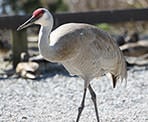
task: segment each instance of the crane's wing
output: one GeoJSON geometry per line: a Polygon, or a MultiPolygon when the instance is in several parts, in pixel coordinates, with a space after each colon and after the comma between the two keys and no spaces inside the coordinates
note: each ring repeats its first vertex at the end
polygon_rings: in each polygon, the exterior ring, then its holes
{"type": "Polygon", "coordinates": [[[98,29],[93,29],[93,31],[96,35],[95,41],[94,39],[91,43],[91,45],[95,45],[93,46],[94,48],[92,49],[99,53],[97,54],[99,62],[101,63],[100,66],[102,68],[108,72],[111,73],[113,83],[113,87],[117,86],[116,85],[117,80],[120,79],[121,79],[121,81],[124,79],[126,79],[127,75],[126,65],[125,60],[123,54],[119,48],[117,44],[113,38],[107,33],[97,28],[98,29]]]}
{"type": "MultiPolygon", "coordinates": [[[[59,27],[51,33],[50,38],[50,46],[53,46],[55,50],[56,54],[55,54],[59,61],[64,61],[69,60],[69,64],[65,64],[69,66],[71,69],[71,67],[75,67],[77,66],[72,66],[72,61],[76,65],[81,65],[77,63],[82,62],[82,60],[81,59],[87,59],[87,63],[89,59],[90,63],[95,62],[95,66],[101,68],[107,72],[111,73],[114,77],[113,76],[113,81],[114,87],[118,78],[122,79],[126,78],[126,67],[124,57],[122,53],[116,43],[110,35],[94,26],[88,24],[78,23],[69,23],[63,25],[59,27]],[[78,62],[77,58],[81,58],[78,62]]],[[[86,60],[84,60],[84,61],[86,65],[86,60]]],[[[87,64],[90,65],[89,63],[87,64]]]]}

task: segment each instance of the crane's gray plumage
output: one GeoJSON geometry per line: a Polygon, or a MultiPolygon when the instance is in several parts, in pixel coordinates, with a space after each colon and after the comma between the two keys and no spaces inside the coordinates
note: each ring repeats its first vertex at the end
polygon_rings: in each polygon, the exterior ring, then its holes
{"type": "MultiPolygon", "coordinates": [[[[55,55],[55,61],[57,62],[61,62],[71,74],[77,75],[82,77],[85,81],[91,81],[93,78],[98,77],[107,73],[110,73],[117,79],[113,81],[115,82],[120,77],[122,81],[126,76],[126,67],[124,58],[122,53],[115,42],[108,33],[105,32],[99,29],[94,26],[88,24],[74,23],[69,23],[61,26],[54,31],[50,34],[50,46],[54,46],[58,49],[55,55]]],[[[87,83],[88,87],[89,83],[87,83]]]]}
{"type": "Polygon", "coordinates": [[[84,90],[83,99],[79,108],[79,111],[76,122],[78,122],[82,111],[84,107],[84,104],[86,92],[87,88],[88,88],[92,97],[92,99],[94,103],[97,119],[98,122],[99,122],[99,118],[97,108],[96,100],[96,96],[91,86],[90,85],[90,81],[94,78],[99,77],[107,73],[111,73],[113,83],[113,87],[115,87],[117,80],[120,79],[122,80],[127,77],[126,66],[124,57],[122,53],[116,43],[111,36],[107,33],[103,31],[92,25],[81,23],[70,23],[62,25],[52,32],[51,32],[53,24],[53,18],[51,14],[49,13],[47,9],[41,8],[36,10],[35,10],[32,17],[26,22],[17,29],[19,30],[33,23],[42,25],[41,26],[41,30],[40,28],[38,47],[39,45],[39,50],[41,54],[47,60],[53,62],[58,62],[62,63],[69,72],[74,75],[77,75],[84,79],[84,90]],[[50,33],[50,38],[49,36],[50,33]]]}

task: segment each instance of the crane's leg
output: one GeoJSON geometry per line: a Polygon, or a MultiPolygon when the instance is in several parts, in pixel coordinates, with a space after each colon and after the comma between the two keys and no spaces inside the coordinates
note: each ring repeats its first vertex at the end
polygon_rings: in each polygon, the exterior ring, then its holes
{"type": "Polygon", "coordinates": [[[96,97],[96,95],[90,84],[88,85],[90,86],[88,86],[90,94],[91,94],[91,98],[94,104],[96,114],[97,122],[100,122],[99,117],[97,106],[96,97]]]}
{"type": "Polygon", "coordinates": [[[82,101],[80,107],[78,109],[78,113],[77,117],[76,122],[79,122],[80,117],[84,107],[85,99],[87,88],[84,88],[84,91],[82,101]]]}

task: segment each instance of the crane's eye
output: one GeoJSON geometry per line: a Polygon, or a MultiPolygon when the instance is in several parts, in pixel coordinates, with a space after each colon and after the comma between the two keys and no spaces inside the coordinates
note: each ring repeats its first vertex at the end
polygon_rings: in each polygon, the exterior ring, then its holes
{"type": "Polygon", "coordinates": [[[42,9],[38,9],[33,12],[33,16],[36,18],[40,18],[44,13],[45,11],[42,9]]]}

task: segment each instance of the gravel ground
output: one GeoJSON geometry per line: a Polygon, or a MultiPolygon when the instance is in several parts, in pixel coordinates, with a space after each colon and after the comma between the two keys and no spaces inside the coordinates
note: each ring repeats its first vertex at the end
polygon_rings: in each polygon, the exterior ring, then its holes
{"type": "MultiPolygon", "coordinates": [[[[36,80],[29,80],[15,77],[3,78],[2,79],[0,75],[0,122],[74,122],[76,118],[77,114],[77,109],[80,104],[82,98],[83,90],[83,80],[77,77],[71,77],[65,74],[59,73],[55,74],[51,73],[47,73],[49,74],[44,74],[43,78],[36,80]]],[[[118,84],[117,88],[113,89],[111,81],[107,77],[103,77],[99,79],[94,79],[91,83],[96,92],[97,96],[97,100],[100,118],[101,122],[148,122],[148,68],[144,67],[132,67],[128,72],[128,80],[127,85],[128,86],[124,87],[124,83],[118,84]]],[[[80,122],[96,122],[96,119],[93,104],[91,100],[89,92],[86,97],[85,108],[80,119],[80,122]]]]}

